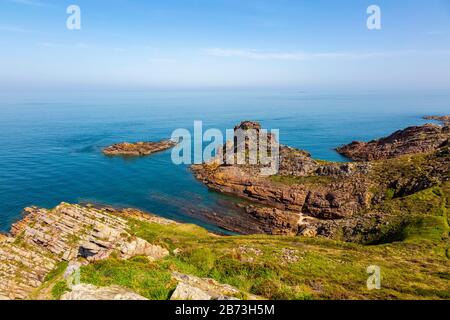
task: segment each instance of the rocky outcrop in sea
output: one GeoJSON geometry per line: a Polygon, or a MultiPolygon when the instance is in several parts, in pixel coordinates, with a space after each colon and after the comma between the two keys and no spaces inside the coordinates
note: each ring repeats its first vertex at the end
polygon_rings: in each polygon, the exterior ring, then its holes
{"type": "Polygon", "coordinates": [[[339,153],[355,161],[369,161],[386,159],[398,157],[407,154],[415,154],[434,151],[440,148],[448,141],[450,134],[450,127],[446,125],[442,126],[433,124],[425,124],[427,125],[411,127],[398,131],[387,137],[369,142],[362,142],[356,141],[336,149],[339,153]]]}
{"type": "MultiPolygon", "coordinates": [[[[449,127],[430,124],[398,131],[389,137],[367,143],[355,142],[338,150],[356,160],[365,160],[361,162],[339,163],[314,160],[308,152],[281,145],[279,157],[279,172],[269,178],[260,174],[260,164],[226,164],[215,159],[207,163],[190,167],[196,177],[212,190],[241,197],[251,202],[243,206],[245,213],[262,224],[261,233],[287,235],[322,236],[333,238],[337,237],[349,241],[369,239],[383,227],[389,225],[392,221],[388,214],[377,209],[388,198],[386,194],[392,192],[395,197],[409,195],[431,187],[449,179],[450,175],[450,158],[448,153],[450,133],[449,127]],[[412,159],[396,160],[400,157],[409,155],[418,157],[413,169],[405,168],[412,159]],[[398,166],[397,171],[390,175],[385,174],[398,166]]],[[[235,127],[240,129],[251,128],[260,128],[258,123],[247,121],[235,127]]],[[[229,148],[237,149],[235,143],[228,143],[224,148],[224,155],[229,148]]],[[[239,231],[239,225],[230,227],[239,231]]]]}
{"type": "Polygon", "coordinates": [[[142,142],[130,143],[126,142],[112,145],[103,149],[103,154],[110,156],[144,156],[167,150],[173,148],[177,143],[171,140],[163,140],[158,142],[142,142]]]}

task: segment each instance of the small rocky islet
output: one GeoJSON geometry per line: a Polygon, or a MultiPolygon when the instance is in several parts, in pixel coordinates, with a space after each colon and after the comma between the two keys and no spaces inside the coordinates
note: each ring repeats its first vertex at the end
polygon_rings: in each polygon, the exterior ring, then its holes
{"type": "MultiPolygon", "coordinates": [[[[8,235],[0,235],[0,299],[97,299],[101,300],[128,299],[179,299],[204,300],[215,299],[414,299],[419,298],[446,299],[450,298],[450,251],[449,247],[450,167],[449,116],[426,118],[439,121],[442,125],[429,124],[404,129],[388,137],[366,143],[356,142],[336,149],[356,162],[340,163],[314,160],[308,152],[280,145],[279,170],[275,176],[261,175],[262,164],[227,165],[217,160],[231,148],[236,149],[235,142],[227,143],[215,160],[191,168],[195,176],[212,190],[247,200],[238,205],[249,221],[217,216],[211,218],[220,226],[238,232],[246,229],[241,224],[252,220],[252,236],[226,237],[212,234],[197,226],[182,224],[133,209],[73,205],[64,203],[53,209],[27,208],[25,218],[13,225],[8,235]],[[365,290],[365,268],[375,263],[383,269],[384,290],[369,291],[365,290]],[[74,270],[81,270],[81,283],[68,288],[66,278],[74,270]],[[136,277],[144,280],[138,282],[131,280],[136,277]],[[333,269],[333,279],[328,277],[333,269]]],[[[174,147],[173,142],[163,141],[159,143],[118,144],[105,149],[104,155],[143,156],[174,147]]],[[[257,122],[245,121],[234,130],[261,130],[257,122]]]]}
{"type": "Polygon", "coordinates": [[[145,156],[164,151],[172,148],[176,146],[177,142],[170,140],[162,140],[158,142],[139,142],[131,143],[127,142],[115,144],[107,147],[102,150],[105,155],[110,156],[123,156],[134,157],[145,156]]]}

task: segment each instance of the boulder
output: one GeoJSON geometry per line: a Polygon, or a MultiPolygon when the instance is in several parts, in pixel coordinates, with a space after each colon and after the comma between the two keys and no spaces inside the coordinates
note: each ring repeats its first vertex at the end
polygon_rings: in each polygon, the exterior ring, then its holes
{"type": "Polygon", "coordinates": [[[211,296],[204,291],[196,287],[194,287],[185,283],[181,282],[177,285],[177,286],[171,297],[171,300],[194,300],[198,301],[205,300],[212,300],[212,296],[211,296]]]}
{"type": "Polygon", "coordinates": [[[104,300],[108,301],[117,300],[148,300],[148,299],[129,290],[118,286],[102,287],[98,287],[93,285],[85,284],[80,284],[72,287],[72,291],[62,295],[61,300],[104,300]]]}
{"type": "Polygon", "coordinates": [[[171,276],[178,281],[178,285],[175,291],[172,295],[171,300],[208,300],[231,299],[240,294],[239,290],[229,285],[221,284],[212,279],[206,278],[200,278],[195,276],[182,274],[175,272],[171,276]]]}

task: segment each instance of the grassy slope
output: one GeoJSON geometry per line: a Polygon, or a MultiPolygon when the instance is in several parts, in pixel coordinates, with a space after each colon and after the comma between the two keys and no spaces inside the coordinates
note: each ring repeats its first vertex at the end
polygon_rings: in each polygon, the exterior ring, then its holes
{"type": "MultiPolygon", "coordinates": [[[[235,286],[244,292],[255,294],[272,299],[394,299],[425,298],[429,299],[450,298],[450,271],[449,258],[445,255],[448,248],[448,226],[446,220],[442,217],[431,216],[417,221],[416,225],[410,224],[405,231],[405,238],[402,242],[372,246],[338,242],[325,239],[310,239],[298,237],[249,236],[221,237],[209,234],[202,228],[191,225],[166,225],[150,224],[130,219],[130,223],[134,234],[154,243],[158,243],[172,250],[181,249],[183,253],[155,262],[150,262],[145,258],[139,257],[126,261],[112,258],[82,268],[82,282],[103,286],[117,284],[131,289],[151,299],[167,299],[176,286],[170,275],[171,270],[204,277],[211,277],[221,282],[235,286]],[[379,265],[382,271],[382,289],[370,291],[366,289],[366,268],[370,265],[379,265]],[[286,249],[295,250],[298,261],[289,262],[282,258],[286,249]],[[238,249],[243,246],[260,250],[262,254],[244,254],[238,249]]],[[[58,282],[53,289],[53,296],[58,297],[64,290],[63,282],[58,282]]]]}

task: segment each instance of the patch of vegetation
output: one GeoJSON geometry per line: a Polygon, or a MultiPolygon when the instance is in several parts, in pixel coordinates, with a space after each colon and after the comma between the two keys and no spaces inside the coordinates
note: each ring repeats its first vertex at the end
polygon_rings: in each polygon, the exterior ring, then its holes
{"type": "Polygon", "coordinates": [[[81,272],[81,282],[93,284],[97,286],[104,286],[117,285],[129,288],[141,295],[152,300],[167,300],[177,284],[171,278],[171,274],[169,270],[164,268],[162,264],[152,263],[145,257],[136,257],[129,260],[121,260],[114,258],[98,262],[82,267],[81,272]]]}
{"type": "Polygon", "coordinates": [[[379,204],[372,207],[367,211],[381,212],[385,221],[380,227],[373,230],[373,239],[367,243],[372,244],[379,244],[397,241],[438,243],[444,241],[449,241],[449,229],[448,219],[450,206],[448,202],[450,198],[450,184],[446,182],[404,197],[394,197],[395,190],[389,188],[385,190],[384,200],[379,204]]]}
{"type": "Polygon", "coordinates": [[[324,185],[329,184],[336,181],[336,179],[332,177],[326,176],[308,176],[304,177],[288,176],[274,175],[276,176],[271,176],[270,178],[272,182],[280,183],[288,185],[324,185]]]}
{"type": "MultiPolygon", "coordinates": [[[[381,211],[389,214],[402,215],[417,215],[424,216],[429,215],[442,217],[446,215],[446,198],[444,195],[444,190],[442,186],[436,186],[404,197],[387,199],[382,204],[377,207],[381,211]]],[[[387,189],[392,191],[392,189],[387,189]]]]}
{"type": "Polygon", "coordinates": [[[61,280],[56,283],[51,290],[51,294],[53,299],[56,300],[60,300],[61,296],[67,292],[71,291],[70,290],[67,285],[66,281],[61,280]]]}
{"type": "Polygon", "coordinates": [[[376,161],[372,163],[372,169],[370,174],[370,178],[373,183],[374,194],[385,195],[385,200],[407,196],[440,185],[448,180],[449,173],[449,156],[440,152],[410,155],[406,155],[392,159],[376,161]]]}
{"type": "Polygon", "coordinates": [[[386,200],[390,200],[394,198],[396,192],[397,191],[391,188],[388,188],[385,193],[385,198],[386,200]]]}
{"type": "Polygon", "coordinates": [[[58,263],[56,267],[51,271],[47,274],[44,281],[47,282],[54,280],[56,278],[64,273],[68,265],[69,264],[65,261],[61,261],[63,262],[58,263]]]}

